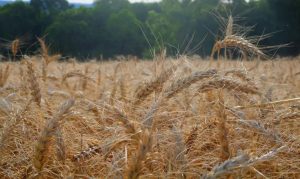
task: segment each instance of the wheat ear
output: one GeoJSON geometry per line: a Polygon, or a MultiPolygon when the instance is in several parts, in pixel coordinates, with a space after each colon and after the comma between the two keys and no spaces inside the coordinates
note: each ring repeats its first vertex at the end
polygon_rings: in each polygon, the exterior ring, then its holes
{"type": "Polygon", "coordinates": [[[231,159],[229,159],[225,161],[219,165],[215,166],[212,171],[202,177],[204,179],[214,179],[219,177],[234,170],[243,168],[248,167],[259,162],[267,161],[273,157],[281,151],[286,148],[286,146],[282,146],[278,148],[276,148],[265,154],[259,157],[252,157],[252,158],[247,154],[242,154],[238,156],[231,159]]]}
{"type": "Polygon", "coordinates": [[[155,92],[160,92],[162,89],[163,85],[170,77],[176,69],[177,68],[176,66],[172,66],[172,67],[166,70],[165,70],[158,76],[151,81],[147,82],[143,85],[142,86],[137,88],[135,92],[134,103],[136,105],[143,101],[144,99],[152,93],[155,92]]]}
{"type": "Polygon", "coordinates": [[[141,135],[141,138],[139,142],[137,154],[129,164],[129,166],[125,174],[125,177],[123,178],[130,179],[136,179],[140,177],[142,166],[142,162],[145,160],[147,153],[151,151],[152,145],[152,136],[151,131],[150,133],[148,129],[145,129],[141,135]]]}
{"type": "Polygon", "coordinates": [[[60,122],[63,118],[64,116],[70,109],[74,104],[76,102],[72,99],[68,99],[70,100],[65,101],[59,108],[57,112],[52,118],[47,121],[45,126],[42,131],[35,146],[35,152],[33,158],[33,165],[38,171],[42,170],[45,163],[46,163],[48,152],[50,146],[50,142],[52,138],[60,124],[60,122]]]}
{"type": "Polygon", "coordinates": [[[7,64],[4,71],[3,72],[1,67],[0,72],[0,87],[3,87],[6,83],[9,77],[10,73],[10,66],[11,65],[7,64]]]}
{"type": "Polygon", "coordinates": [[[224,77],[217,77],[213,79],[203,83],[198,86],[198,92],[200,93],[209,91],[215,89],[221,89],[223,88],[232,91],[237,91],[249,94],[255,94],[259,95],[261,94],[256,86],[254,86],[251,84],[244,84],[234,80],[230,78],[224,77]]]}
{"type": "Polygon", "coordinates": [[[187,147],[186,151],[186,155],[187,154],[191,151],[194,144],[198,136],[198,129],[199,129],[198,127],[194,127],[190,132],[188,136],[186,142],[185,140],[186,149],[187,147]]]}
{"type": "Polygon", "coordinates": [[[191,75],[184,78],[178,80],[172,83],[164,92],[164,97],[168,99],[175,95],[175,94],[180,92],[184,89],[187,88],[193,84],[203,79],[212,77],[217,74],[217,71],[213,69],[213,70],[204,71],[200,71],[192,73],[191,75]]]}
{"type": "Polygon", "coordinates": [[[14,58],[13,60],[15,61],[16,60],[16,56],[18,52],[20,44],[20,39],[16,39],[12,42],[11,46],[11,50],[14,58]]]}
{"type": "Polygon", "coordinates": [[[38,80],[35,74],[34,67],[33,69],[33,64],[31,62],[27,61],[26,62],[27,68],[28,82],[30,86],[31,91],[31,95],[32,95],[34,101],[40,106],[41,102],[41,94],[39,85],[38,80]]]}
{"type": "Polygon", "coordinates": [[[230,156],[229,144],[228,139],[228,130],[226,125],[227,117],[224,105],[224,100],[222,90],[220,90],[218,94],[219,101],[218,102],[216,105],[216,110],[219,121],[218,120],[218,125],[219,137],[221,148],[221,153],[220,157],[223,161],[227,160],[230,156]]]}

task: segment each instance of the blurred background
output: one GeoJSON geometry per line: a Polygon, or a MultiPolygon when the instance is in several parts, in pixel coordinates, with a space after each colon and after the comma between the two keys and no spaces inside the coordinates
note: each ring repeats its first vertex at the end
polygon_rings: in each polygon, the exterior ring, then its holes
{"type": "Polygon", "coordinates": [[[158,52],[162,49],[167,49],[168,55],[197,55],[205,57],[210,54],[212,46],[217,39],[221,39],[224,34],[224,25],[228,16],[232,14],[237,24],[249,27],[245,30],[253,29],[247,35],[252,36],[259,36],[271,33],[271,37],[259,42],[261,46],[269,46],[290,43],[289,47],[269,52],[270,55],[295,56],[300,53],[300,0],[231,0],[227,1],[213,0],[170,0],[154,1],[148,0],[144,1],[110,0],[75,0],[71,1],[61,0],[43,0],[17,1],[1,0],[0,5],[0,54],[9,56],[10,43],[16,39],[20,39],[21,45],[20,54],[32,55],[37,53],[39,46],[36,37],[43,37],[48,45],[52,53],[59,53],[64,56],[75,57],[82,59],[93,58],[109,58],[121,55],[132,55],[141,58],[150,58],[153,52],[158,52]]]}

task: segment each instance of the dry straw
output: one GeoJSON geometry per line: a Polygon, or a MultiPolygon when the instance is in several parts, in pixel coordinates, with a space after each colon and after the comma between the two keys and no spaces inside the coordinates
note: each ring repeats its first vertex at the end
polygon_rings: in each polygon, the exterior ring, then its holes
{"type": "Polygon", "coordinates": [[[4,69],[3,71],[3,68],[0,68],[0,87],[4,87],[4,86],[6,83],[9,77],[10,73],[10,66],[11,65],[7,64],[4,69]]]}

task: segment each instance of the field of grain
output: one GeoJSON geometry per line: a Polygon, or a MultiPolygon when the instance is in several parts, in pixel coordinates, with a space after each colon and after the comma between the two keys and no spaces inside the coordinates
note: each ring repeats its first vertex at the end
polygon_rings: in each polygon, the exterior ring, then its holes
{"type": "Polygon", "coordinates": [[[27,58],[19,62],[6,62],[0,64],[0,84],[1,88],[0,111],[0,178],[208,178],[300,178],[300,59],[275,59],[271,61],[235,61],[223,60],[211,63],[207,60],[182,57],[175,59],[167,59],[162,55],[151,61],[128,59],[122,61],[102,62],[93,61],[82,63],[72,60],[63,62],[53,61],[49,57],[45,60],[39,56],[27,58]]]}

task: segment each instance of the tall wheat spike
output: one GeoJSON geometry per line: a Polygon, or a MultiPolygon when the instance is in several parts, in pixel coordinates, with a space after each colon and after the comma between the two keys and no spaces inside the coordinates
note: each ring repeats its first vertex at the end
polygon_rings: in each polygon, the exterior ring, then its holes
{"type": "Polygon", "coordinates": [[[41,133],[35,146],[35,152],[33,158],[33,165],[39,172],[43,170],[44,165],[46,162],[48,157],[48,153],[51,141],[51,139],[57,130],[60,124],[60,122],[64,117],[64,116],[70,109],[74,104],[76,102],[72,99],[70,99],[61,104],[61,105],[58,109],[58,110],[51,119],[47,121],[45,126],[41,132],[41,133]]]}
{"type": "Polygon", "coordinates": [[[222,90],[219,90],[218,97],[218,102],[216,105],[217,114],[218,120],[218,127],[219,137],[221,148],[221,153],[220,157],[223,161],[227,160],[230,156],[229,144],[228,139],[228,129],[226,124],[227,120],[227,117],[224,105],[224,99],[222,90]]]}
{"type": "Polygon", "coordinates": [[[145,83],[142,87],[138,87],[135,92],[134,103],[136,105],[143,101],[143,100],[153,92],[160,92],[162,89],[163,85],[170,77],[176,69],[178,67],[174,66],[171,66],[169,69],[162,71],[160,75],[155,78],[151,81],[145,83]]]}
{"type": "Polygon", "coordinates": [[[172,97],[177,93],[181,92],[183,89],[187,88],[191,85],[203,79],[212,77],[217,74],[217,71],[213,69],[214,70],[203,71],[195,72],[189,76],[186,77],[178,80],[174,82],[167,88],[166,89],[163,93],[164,93],[164,97],[168,99],[172,97]]]}
{"type": "Polygon", "coordinates": [[[27,71],[28,78],[28,82],[30,86],[29,85],[31,92],[31,94],[34,101],[40,106],[41,104],[41,98],[42,98],[39,85],[37,77],[36,77],[34,68],[32,62],[28,61],[26,61],[27,71]]]}
{"type": "Polygon", "coordinates": [[[11,44],[11,49],[13,56],[14,60],[13,58],[14,62],[16,60],[16,56],[18,52],[20,45],[20,39],[15,39],[11,44]]]}
{"type": "Polygon", "coordinates": [[[211,54],[210,61],[210,65],[211,65],[215,54],[217,51],[218,57],[218,67],[220,64],[220,53],[221,49],[225,49],[225,55],[228,48],[232,48],[239,49],[242,53],[244,56],[244,58],[247,58],[247,55],[255,55],[259,57],[261,59],[268,59],[268,57],[261,49],[257,47],[257,45],[248,40],[244,36],[236,34],[237,33],[233,32],[233,26],[234,24],[232,16],[229,16],[227,27],[225,30],[225,36],[223,40],[218,40],[214,45],[211,54]]]}

